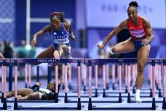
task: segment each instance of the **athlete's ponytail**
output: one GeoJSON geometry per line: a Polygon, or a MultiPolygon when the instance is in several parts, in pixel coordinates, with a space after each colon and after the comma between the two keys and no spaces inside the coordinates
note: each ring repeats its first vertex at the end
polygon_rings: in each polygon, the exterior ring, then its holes
{"type": "Polygon", "coordinates": [[[60,21],[63,22],[65,22],[65,16],[63,12],[59,12],[60,17],[60,21]]]}
{"type": "Polygon", "coordinates": [[[52,14],[51,12],[50,19],[51,20],[53,16],[57,16],[61,22],[65,22],[64,13],[62,12],[53,12],[52,14]]]}

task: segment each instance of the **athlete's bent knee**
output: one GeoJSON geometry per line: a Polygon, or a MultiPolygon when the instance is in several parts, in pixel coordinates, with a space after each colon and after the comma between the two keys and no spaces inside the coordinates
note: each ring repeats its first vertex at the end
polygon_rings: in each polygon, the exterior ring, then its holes
{"type": "Polygon", "coordinates": [[[143,71],[144,73],[144,65],[142,64],[138,64],[138,72],[142,73],[143,71]]]}
{"type": "Polygon", "coordinates": [[[71,48],[70,47],[66,47],[64,48],[63,49],[63,56],[69,56],[70,54],[71,48]]]}

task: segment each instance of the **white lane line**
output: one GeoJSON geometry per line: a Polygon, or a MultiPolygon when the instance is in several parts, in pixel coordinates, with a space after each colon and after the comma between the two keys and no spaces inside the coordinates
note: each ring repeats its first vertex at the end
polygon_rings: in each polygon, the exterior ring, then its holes
{"type": "MultiPolygon", "coordinates": [[[[66,104],[63,102],[59,102],[61,103],[53,103],[49,104],[39,105],[31,106],[34,107],[38,107],[49,106],[53,105],[66,104]]],[[[93,98],[93,100],[102,99],[104,97],[99,97],[97,98],[93,98]]],[[[82,101],[89,100],[89,98],[85,99],[80,100],[82,101]]]]}
{"type": "MultiPolygon", "coordinates": [[[[100,107],[107,107],[120,105],[125,104],[130,104],[126,102],[124,103],[115,104],[103,106],[100,107]]],[[[151,98],[145,98],[147,99],[142,99],[142,101],[149,100],[153,99],[151,98]]],[[[156,98],[158,98],[157,96],[156,98]]]]}

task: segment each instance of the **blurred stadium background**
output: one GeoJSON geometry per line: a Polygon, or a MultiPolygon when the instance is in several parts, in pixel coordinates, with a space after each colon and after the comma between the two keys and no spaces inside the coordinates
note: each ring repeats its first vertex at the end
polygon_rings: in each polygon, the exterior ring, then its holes
{"type": "MultiPolygon", "coordinates": [[[[130,35],[126,29],[122,30],[119,34],[114,37],[104,50],[100,50],[95,46],[99,43],[105,38],[107,34],[111,31],[123,20],[127,18],[127,14],[126,12],[128,5],[131,0],[68,0],[0,0],[0,51],[8,58],[33,58],[46,48],[52,44],[52,39],[50,34],[48,33],[43,36],[38,38],[37,41],[36,47],[32,48],[29,44],[32,38],[32,35],[44,27],[44,26],[49,24],[49,17],[52,12],[56,11],[65,13],[65,18],[72,22],[72,30],[76,37],[76,42],[70,41],[72,48],[71,57],[74,58],[80,57],[85,58],[102,58],[109,57],[132,58],[136,58],[136,52],[128,53],[129,54],[113,55],[114,56],[109,55],[109,44],[113,45],[124,40],[129,39],[130,35]]],[[[150,58],[166,58],[166,0],[137,0],[139,6],[138,10],[138,14],[145,17],[150,21],[152,26],[155,39],[152,43],[151,46],[150,58]]],[[[41,74],[47,74],[47,65],[41,65],[42,69],[41,74]]],[[[35,75],[36,70],[33,74],[35,75]]]]}

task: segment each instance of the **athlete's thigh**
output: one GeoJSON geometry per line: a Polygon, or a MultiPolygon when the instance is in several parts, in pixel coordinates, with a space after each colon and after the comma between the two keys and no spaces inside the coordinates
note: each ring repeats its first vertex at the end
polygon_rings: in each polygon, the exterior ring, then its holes
{"type": "Polygon", "coordinates": [[[54,48],[52,44],[51,46],[46,49],[37,56],[36,58],[54,58],[53,54],[55,49],[54,48]]]}
{"type": "Polygon", "coordinates": [[[17,95],[25,96],[30,94],[33,93],[33,90],[29,88],[21,88],[23,89],[18,89],[17,93],[19,94],[17,95]]]}
{"type": "Polygon", "coordinates": [[[40,100],[42,95],[40,92],[34,92],[30,94],[29,93],[28,98],[30,100],[40,100]]]}
{"type": "Polygon", "coordinates": [[[133,41],[132,42],[131,38],[130,38],[125,41],[119,43],[112,48],[112,52],[115,53],[119,54],[120,53],[125,53],[132,52],[136,49],[135,48],[133,41]]]}

